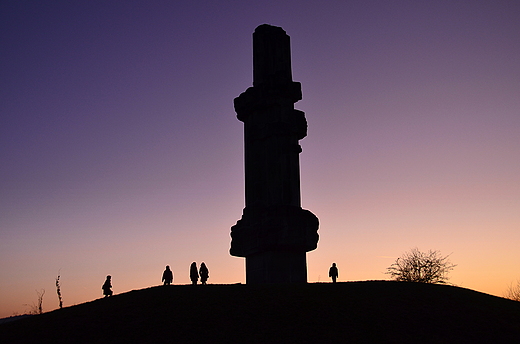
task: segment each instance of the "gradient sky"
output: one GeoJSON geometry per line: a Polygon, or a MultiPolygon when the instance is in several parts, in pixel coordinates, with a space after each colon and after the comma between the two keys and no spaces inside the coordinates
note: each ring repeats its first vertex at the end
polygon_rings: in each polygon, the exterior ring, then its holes
{"type": "Polygon", "coordinates": [[[59,271],[65,307],[99,298],[105,275],[112,274],[115,294],[160,284],[164,265],[171,265],[176,285],[189,283],[189,263],[205,261],[210,271],[210,283],[245,283],[244,259],[229,256],[230,228],[240,217],[244,205],[243,124],[236,119],[232,100],[252,84],[252,33],[257,25],[266,23],[282,27],[291,37],[293,79],[302,83],[303,99],[294,106],[307,114],[308,136],[302,140],[301,169],[302,205],[320,218],[318,250],[308,253],[308,281],[326,281],[330,263],[337,262],[340,281],[389,279],[385,269],[402,253],[412,248],[439,250],[457,265],[449,280],[456,285],[500,296],[520,277],[520,2],[516,0],[418,1],[95,1],[39,1],[5,0],[0,3],[0,317],[23,313],[37,298],[35,290],[46,289],[43,305],[45,312],[59,307],[54,281],[59,271]]]}

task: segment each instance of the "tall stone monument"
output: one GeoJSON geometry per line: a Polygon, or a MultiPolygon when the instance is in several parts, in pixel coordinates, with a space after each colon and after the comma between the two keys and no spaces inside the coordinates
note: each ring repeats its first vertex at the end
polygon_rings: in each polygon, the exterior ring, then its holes
{"type": "Polygon", "coordinates": [[[307,124],[304,112],[294,109],[294,104],[302,98],[300,83],[292,81],[290,46],[290,38],[282,28],[265,24],[258,26],[253,34],[253,85],[233,101],[238,120],[244,122],[245,160],[245,206],[242,217],[231,229],[231,255],[246,258],[246,283],[251,284],[267,283],[307,282],[306,252],[313,250],[317,247],[319,219],[309,211],[301,208],[299,165],[299,155],[302,150],[298,141],[307,136],[307,124]]]}

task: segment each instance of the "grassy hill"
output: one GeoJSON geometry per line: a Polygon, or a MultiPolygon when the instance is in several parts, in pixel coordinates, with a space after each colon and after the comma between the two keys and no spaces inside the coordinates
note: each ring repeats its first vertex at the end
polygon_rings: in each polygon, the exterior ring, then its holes
{"type": "Polygon", "coordinates": [[[296,285],[222,285],[192,286],[188,285],[162,286],[128,292],[105,299],[101,299],[0,325],[0,338],[3,343],[198,343],[449,343],[520,343],[520,303],[458,287],[412,283],[380,281],[328,283],[296,285]]]}

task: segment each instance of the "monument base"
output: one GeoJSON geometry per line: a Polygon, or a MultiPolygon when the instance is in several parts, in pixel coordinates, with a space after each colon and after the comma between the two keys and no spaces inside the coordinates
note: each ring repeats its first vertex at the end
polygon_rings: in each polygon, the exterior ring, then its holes
{"type": "Polygon", "coordinates": [[[306,252],[280,251],[267,251],[246,257],[246,284],[253,284],[280,283],[307,283],[306,252]]]}
{"type": "Polygon", "coordinates": [[[246,258],[246,284],[274,283],[307,283],[307,277],[306,252],[316,249],[319,237],[317,233],[319,225],[319,219],[309,211],[293,206],[257,207],[245,207],[242,218],[232,228],[231,235],[232,239],[230,251],[231,255],[246,258]]]}

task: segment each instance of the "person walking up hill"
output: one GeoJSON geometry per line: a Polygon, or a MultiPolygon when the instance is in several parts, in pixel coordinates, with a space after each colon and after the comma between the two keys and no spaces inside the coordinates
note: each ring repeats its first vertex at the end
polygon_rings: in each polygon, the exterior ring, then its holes
{"type": "Polygon", "coordinates": [[[332,263],[332,265],[329,270],[329,277],[331,277],[333,283],[336,283],[336,280],[338,276],[338,270],[336,266],[336,263],[332,263]]]}
{"type": "Polygon", "coordinates": [[[165,286],[168,285],[170,285],[173,281],[173,275],[172,271],[171,271],[169,266],[167,264],[165,271],[164,271],[162,276],[162,280],[165,286]]]}
{"type": "Polygon", "coordinates": [[[198,271],[196,263],[197,262],[193,262],[190,266],[190,279],[193,285],[196,285],[199,277],[198,271]]]}

